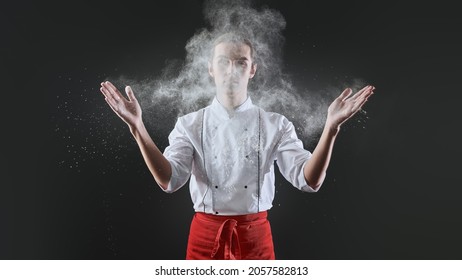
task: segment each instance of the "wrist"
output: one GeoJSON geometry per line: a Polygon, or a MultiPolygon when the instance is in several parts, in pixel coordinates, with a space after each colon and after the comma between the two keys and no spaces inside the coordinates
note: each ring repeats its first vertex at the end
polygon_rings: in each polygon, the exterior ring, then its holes
{"type": "Polygon", "coordinates": [[[144,123],[141,121],[140,121],[133,124],[128,124],[130,131],[134,137],[135,137],[140,134],[140,133],[144,128],[145,130],[144,123]]]}
{"type": "Polygon", "coordinates": [[[328,135],[332,136],[336,136],[340,130],[340,125],[332,123],[328,121],[327,121],[325,125],[324,130],[328,135]]]}

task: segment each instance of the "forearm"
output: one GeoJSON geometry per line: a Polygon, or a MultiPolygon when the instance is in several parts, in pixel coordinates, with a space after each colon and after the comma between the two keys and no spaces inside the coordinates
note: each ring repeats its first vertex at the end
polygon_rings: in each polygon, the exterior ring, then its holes
{"type": "Polygon", "coordinates": [[[169,162],[155,144],[152,139],[149,135],[142,121],[140,124],[135,126],[129,126],[130,130],[136,141],[139,147],[145,162],[157,183],[158,183],[160,187],[166,190],[172,174],[171,167],[169,162]]]}
{"type": "Polygon", "coordinates": [[[310,158],[305,165],[304,170],[304,176],[307,183],[310,186],[315,190],[319,188],[324,180],[327,169],[330,161],[333,148],[335,140],[339,130],[339,128],[334,128],[330,125],[326,124],[322,133],[319,141],[310,158]]]}

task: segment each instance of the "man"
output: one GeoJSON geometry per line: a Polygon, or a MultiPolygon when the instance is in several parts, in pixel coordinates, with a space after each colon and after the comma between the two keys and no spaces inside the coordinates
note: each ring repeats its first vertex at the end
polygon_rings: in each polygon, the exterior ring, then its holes
{"type": "Polygon", "coordinates": [[[142,121],[142,110],[129,85],[125,88],[128,100],[108,81],[100,84],[107,103],[122,120],[126,122],[137,142],[145,161],[155,180],[164,191],[170,193],[176,191],[190,179],[190,191],[195,211],[190,230],[186,258],[191,259],[275,259],[271,230],[266,213],[272,206],[275,191],[274,161],[278,164],[279,169],[285,178],[301,191],[316,192],[324,180],[331,156],[335,140],[341,125],[362,107],[375,88],[368,85],[351,97],[352,89],[346,89],[329,105],[325,126],[317,146],[312,153],[304,149],[302,143],[297,137],[293,124],[280,114],[267,112],[254,105],[247,93],[248,83],[256,74],[255,51],[250,41],[236,33],[226,33],[217,38],[214,42],[208,70],[216,85],[216,95],[211,104],[207,107],[179,118],[169,137],[169,146],[162,153],[151,139],[142,121]]]}

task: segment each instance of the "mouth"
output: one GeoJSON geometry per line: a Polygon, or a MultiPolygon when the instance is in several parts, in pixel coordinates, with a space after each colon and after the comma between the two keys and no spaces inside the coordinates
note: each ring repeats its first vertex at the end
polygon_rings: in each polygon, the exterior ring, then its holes
{"type": "Polygon", "coordinates": [[[226,82],[224,83],[229,84],[238,84],[239,82],[239,80],[237,79],[229,79],[224,81],[226,82]]]}

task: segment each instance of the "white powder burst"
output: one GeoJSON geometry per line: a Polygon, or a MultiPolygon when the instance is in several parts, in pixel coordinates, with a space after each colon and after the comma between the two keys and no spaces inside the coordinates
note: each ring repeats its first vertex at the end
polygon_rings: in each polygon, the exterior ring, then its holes
{"type": "MultiPolygon", "coordinates": [[[[243,35],[251,41],[256,54],[257,72],[254,78],[249,82],[249,94],[255,104],[266,110],[282,114],[294,123],[300,138],[306,143],[314,143],[324,124],[328,106],[332,101],[343,89],[333,86],[315,94],[298,92],[287,74],[282,72],[282,49],[285,40],[282,33],[286,26],[286,21],[280,12],[266,7],[260,9],[253,7],[251,1],[231,1],[219,0],[204,2],[204,17],[210,26],[199,29],[185,44],[186,56],[184,63],[172,62],[166,66],[161,77],[140,81],[129,79],[123,76],[119,77],[116,82],[121,84],[130,85],[134,90],[146,115],[154,111],[156,116],[161,116],[172,119],[207,106],[215,95],[215,87],[212,80],[207,71],[207,63],[211,53],[212,43],[217,36],[226,32],[235,32],[243,35]]],[[[144,118],[146,123],[155,127],[159,127],[160,120],[153,117],[144,118]]],[[[358,79],[354,84],[349,86],[355,89],[363,83],[358,79]]]]}

